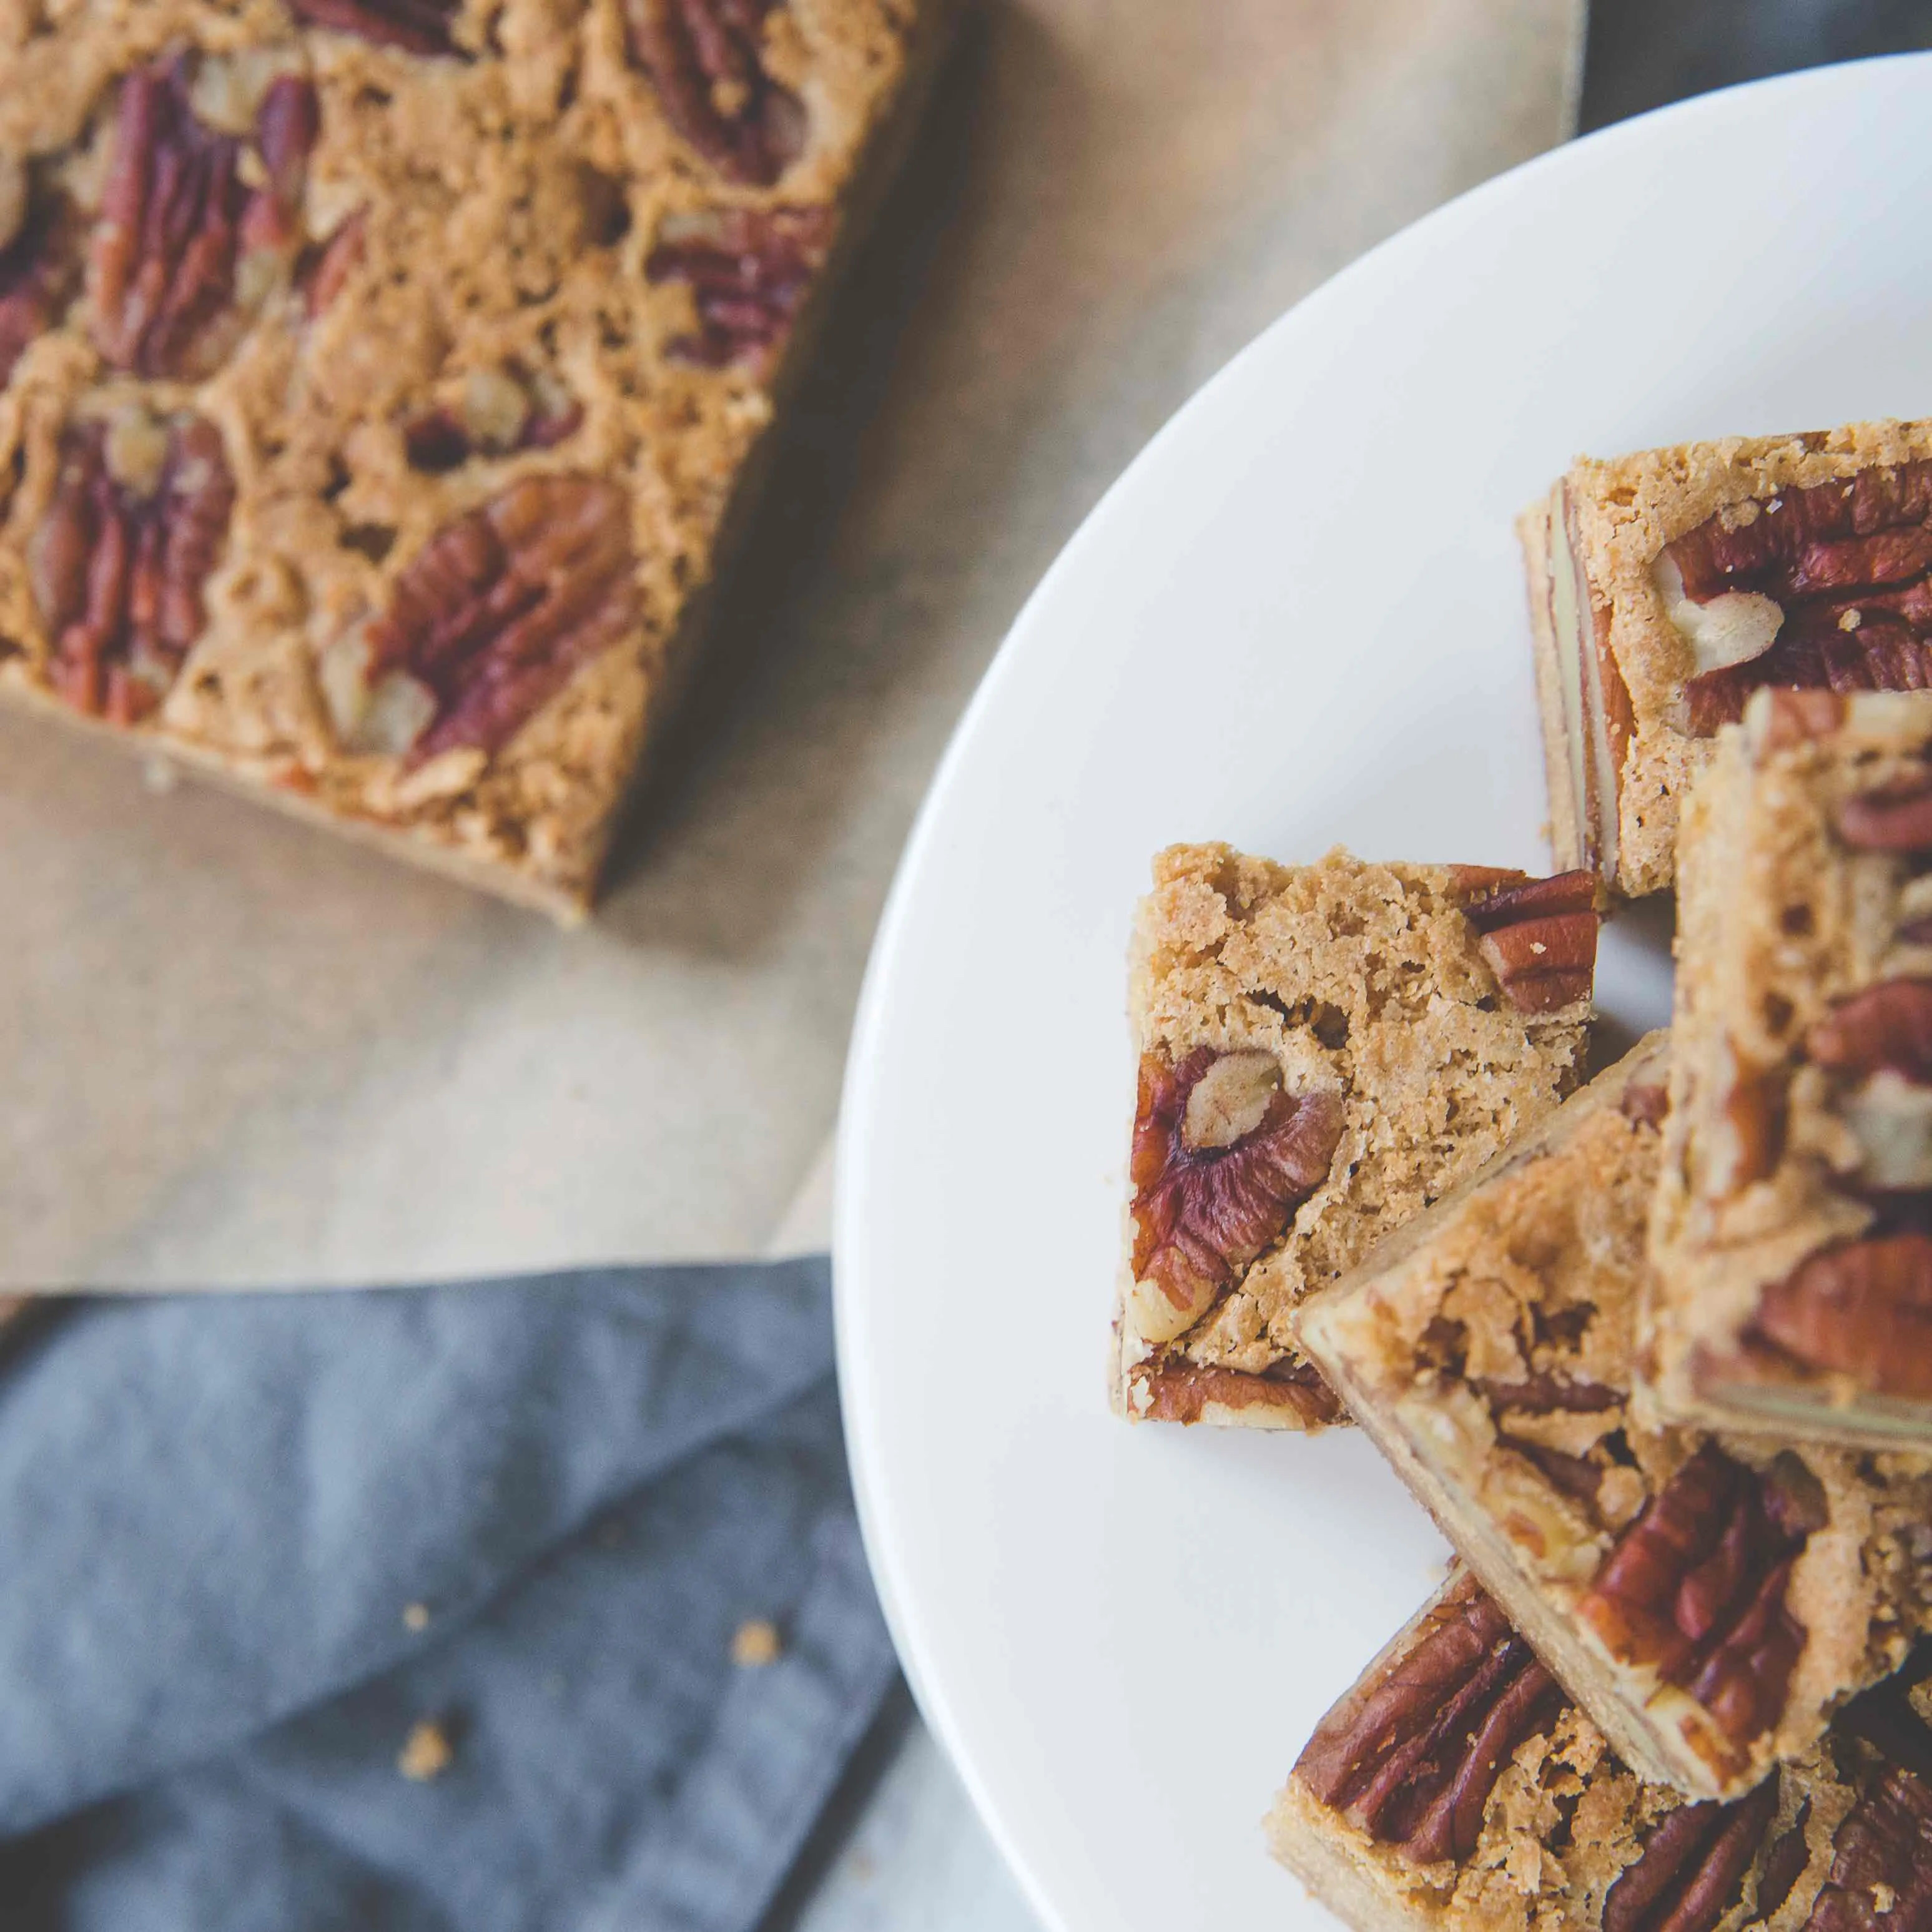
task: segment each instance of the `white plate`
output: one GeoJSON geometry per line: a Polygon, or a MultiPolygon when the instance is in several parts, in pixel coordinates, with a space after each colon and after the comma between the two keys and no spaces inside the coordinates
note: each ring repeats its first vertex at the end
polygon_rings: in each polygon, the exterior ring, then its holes
{"type": "MultiPolygon", "coordinates": [[[[1318,1924],[1324,1917],[1266,1857],[1257,1823],[1316,1719],[1439,1575],[1438,1538],[1364,1440],[1124,1426],[1106,1412],[1102,1373],[1133,1081],[1121,1010],[1129,916],[1159,846],[1214,837],[1293,861],[1343,841],[1365,855],[1544,866],[1544,795],[1514,517],[1576,452],[1932,412],[1932,58],[1824,70],[1708,98],[1575,144],[1482,188],[1383,245],[1296,308],[1214,380],[1157,437],[1070,543],[1017,622],[953,741],[910,844],[871,964],[846,1090],[837,1221],[838,1303],[846,1419],[870,1553],[915,1691],[1043,1917],[1064,1932],[1318,1924]]],[[[1654,918],[1646,946],[1626,920],[1605,937],[1606,1002],[1633,1025],[1664,1017],[1669,974],[1654,918]]]]}

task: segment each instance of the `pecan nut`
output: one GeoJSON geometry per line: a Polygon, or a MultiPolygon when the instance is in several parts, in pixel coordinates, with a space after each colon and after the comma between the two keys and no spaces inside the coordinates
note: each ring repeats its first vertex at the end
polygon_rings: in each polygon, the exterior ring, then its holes
{"type": "Polygon", "coordinates": [[[1578,1606],[1578,1616],[1613,1654],[1628,1662],[1654,1665],[1666,1681],[1686,1688],[1733,1740],[1742,1744],[1769,1726],[1780,1714],[1805,1633],[1784,1606],[1792,1562],[1821,1520],[1820,1499],[1797,1468],[1760,1476],[1707,1442],[1669,1479],[1612,1548],[1578,1606]]]}
{"type": "Polygon", "coordinates": [[[1744,1880],[1777,1815],[1778,1779],[1774,1775],[1744,1798],[1726,1805],[1710,1802],[1687,1805],[1668,1814],[1645,1840],[1638,1858],[1619,1875],[1604,1900],[1603,1932],[1712,1932],[1742,1894],[1744,1880]]]}
{"type": "Polygon", "coordinates": [[[1702,1184],[1719,1197],[1727,1197],[1773,1174],[1784,1157],[1789,1131],[1790,1082],[1787,1070],[1781,1066],[1758,1067],[1744,1061],[1733,1051],[1732,1078],[1716,1119],[1707,1130],[1698,1156],[1702,1168],[1702,1184]]]}
{"type": "Polygon", "coordinates": [[[1837,822],[1840,837],[1853,849],[1906,854],[1932,850],[1932,773],[1912,782],[1898,782],[1880,790],[1850,799],[1840,808],[1837,822]]]}
{"type": "Polygon", "coordinates": [[[305,250],[298,262],[296,280],[305,312],[311,320],[323,314],[338,297],[364,257],[368,211],[364,208],[350,214],[328,238],[305,250]]]}
{"type": "Polygon", "coordinates": [[[1340,1139],[1344,1114],[1340,1094],[1328,1088],[1289,1095],[1272,1054],[1246,1052],[1223,1055],[1202,1046],[1172,1066],[1159,1054],[1143,1056],[1130,1162],[1135,1228],[1131,1268],[1136,1287],[1151,1289],[1134,1298],[1137,1328],[1148,1341],[1168,1341],[1190,1327],[1258,1254],[1287,1228],[1296,1209],[1325,1179],[1340,1139]]]}
{"type": "Polygon", "coordinates": [[[448,56],[458,51],[450,32],[461,0],[288,0],[292,13],[308,24],[351,34],[370,42],[424,56],[448,56]]]}
{"type": "Polygon", "coordinates": [[[293,75],[283,75],[266,89],[257,111],[254,142],[266,182],[259,189],[245,184],[242,140],[205,126],[191,106],[194,59],[184,52],[134,72],[122,84],[111,159],[92,244],[90,272],[96,344],[115,368],[150,377],[201,379],[220,367],[273,286],[292,268],[301,242],[298,216],[307,160],[319,129],[319,109],[312,84],[293,75]]]}
{"type": "Polygon", "coordinates": [[[1808,1257],[1788,1276],[1766,1288],[1754,1322],[1754,1334],[1798,1363],[1820,1372],[1848,1375],[1872,1393],[1918,1400],[1932,1399],[1932,1235],[1906,1232],[1829,1246],[1808,1257]]]}
{"type": "Polygon", "coordinates": [[[18,360],[32,343],[57,321],[79,278],[76,239],[72,206],[56,193],[36,190],[24,168],[20,170],[20,214],[0,246],[0,388],[6,385],[18,360]]]}
{"type": "Polygon", "coordinates": [[[162,701],[205,623],[202,587],[224,546],[235,491],[219,433],[204,419],[184,416],[164,426],[136,415],[111,426],[102,422],[70,430],[62,440],[60,475],[49,508],[31,543],[29,562],[37,607],[51,646],[47,676],[56,692],[77,710],[126,724],[140,722],[162,701]]]}
{"type": "Polygon", "coordinates": [[[1316,1430],[1340,1419],[1342,1405],[1316,1370],[1305,1364],[1283,1362],[1260,1374],[1175,1360],[1133,1372],[1134,1415],[1141,1419],[1189,1424],[1199,1422],[1210,1406],[1236,1411],[1258,1406],[1292,1411],[1305,1430],[1316,1430]]]}
{"type": "Polygon", "coordinates": [[[452,748],[475,747],[494,755],[576,672],[636,629],[641,615],[630,542],[628,502],[621,489],[597,478],[566,474],[526,477],[444,528],[400,574],[387,610],[356,639],[358,679],[325,680],[338,732],[352,748],[405,754],[416,764],[452,748]]]}
{"type": "Polygon", "coordinates": [[[1804,1932],[1932,1932],[1932,1786],[1911,1771],[1894,1763],[1881,1769],[1840,1826],[1833,1840],[1833,1860],[1828,1878],[1813,1906],[1804,1932]]]}
{"type": "Polygon", "coordinates": [[[1748,660],[1700,672],[1685,687],[1685,722],[1694,735],[1707,736],[1740,717],[1749,692],[1764,686],[1834,691],[1918,689],[1932,682],[1932,462],[1915,461],[1894,467],[1874,466],[1847,479],[1786,490],[1763,502],[1720,512],[1666,546],[1659,571],[1681,581],[1680,627],[1694,638],[1700,625],[1689,613],[1742,595],[1768,604],[1781,615],[1772,641],[1748,660]]]}
{"type": "Polygon", "coordinates": [[[1552,1722],[1565,1704],[1562,1690],[1486,1594],[1471,1585],[1444,1603],[1436,1627],[1359,1699],[1351,1699],[1323,1721],[1298,1760],[1295,1772],[1321,1802],[1346,1814],[1378,1841],[1394,1846],[1418,1865],[1474,1852],[1489,1797],[1502,1771],[1522,1741],[1552,1722]]]}
{"type": "Polygon", "coordinates": [[[1590,998],[1598,936],[1594,874],[1585,869],[1488,890],[1464,906],[1465,916],[1479,936],[1478,947],[1513,1006],[1528,1015],[1546,1014],[1590,998]]]}
{"type": "Polygon", "coordinates": [[[438,407],[405,426],[405,453],[412,467],[434,474],[454,470],[478,454],[500,456],[520,451],[553,448],[573,434],[583,420],[584,410],[561,386],[546,374],[528,381],[515,370],[482,370],[472,371],[465,383],[460,408],[438,407]]]}
{"type": "Polygon", "coordinates": [[[776,0],[624,0],[628,40],[632,55],[649,77],[671,127],[721,175],[741,184],[770,187],[805,150],[807,117],[802,102],[769,76],[762,61],[765,20],[776,0]]]}
{"type": "Polygon", "coordinates": [[[1841,1002],[1808,1032],[1804,1048],[1811,1061],[1837,1072],[1856,1076],[1889,1070],[1916,1083],[1932,1083],[1932,982],[1898,980],[1874,985],[1841,1002]]]}
{"type": "Polygon", "coordinates": [[[766,210],[716,210],[665,219],[646,262],[646,278],[654,284],[681,283],[691,289],[698,327],[670,339],[666,350],[674,358],[709,368],[748,364],[762,372],[776,358],[826,254],[833,228],[831,210],[820,206],[766,210]]]}

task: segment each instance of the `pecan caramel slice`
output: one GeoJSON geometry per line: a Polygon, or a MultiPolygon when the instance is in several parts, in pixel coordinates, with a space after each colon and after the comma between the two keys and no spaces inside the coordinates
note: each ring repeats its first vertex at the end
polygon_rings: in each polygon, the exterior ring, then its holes
{"type": "Polygon", "coordinates": [[[242,140],[206,126],[191,106],[195,58],[184,52],[133,73],[122,83],[110,162],[92,244],[89,274],[96,346],[113,367],[146,376],[200,380],[220,366],[272,290],[292,269],[301,242],[298,216],[308,156],[320,129],[317,100],[311,83],[292,74],[280,76],[266,89],[257,109],[254,140],[265,184],[253,189],[246,182],[242,140]]]}
{"type": "Polygon", "coordinates": [[[190,416],[161,425],[132,410],[116,422],[70,428],[62,440],[60,473],[52,500],[30,545],[29,564],[37,607],[52,649],[46,674],[56,692],[77,710],[124,724],[138,722],[160,704],[204,625],[202,587],[224,544],[235,492],[220,435],[211,423],[190,416]]]}
{"type": "Polygon", "coordinates": [[[4,388],[18,360],[33,341],[57,322],[78,279],[77,239],[73,208],[62,195],[35,188],[28,170],[20,166],[10,223],[0,233],[0,388],[4,388]]]}
{"type": "Polygon", "coordinates": [[[1289,1223],[1296,1209],[1326,1178],[1340,1138],[1344,1111],[1339,1092],[1322,1088],[1296,1096],[1285,1091],[1274,1055],[1259,1051],[1222,1054],[1202,1046],[1172,1067],[1160,1054],[1143,1055],[1130,1162],[1136,1232],[1131,1261],[1135,1285],[1153,1288],[1134,1298],[1136,1327],[1148,1341],[1168,1341],[1184,1331],[1289,1223]]]}
{"type": "Polygon", "coordinates": [[[1817,1372],[1847,1375],[1871,1393],[1917,1400],[1932,1399],[1932,1235],[1906,1232],[1828,1247],[1806,1258],[1790,1274],[1765,1289],[1753,1326],[1753,1338],[1767,1341],[1787,1357],[1817,1372]]]}
{"type": "Polygon", "coordinates": [[[1616,1543],[1578,1605],[1578,1616],[1614,1655],[1628,1663],[1654,1665],[1666,1681],[1686,1688],[1733,1741],[1742,1744],[1769,1726],[1781,1712],[1791,1675],[1806,1635],[1784,1605],[1792,1562],[1822,1518],[1822,1502],[1800,1466],[1762,1477],[1707,1442],[1675,1473],[1616,1543]]]}
{"type": "Polygon", "coordinates": [[[1707,736],[1740,717],[1749,692],[1763,686],[1848,692],[1924,688],[1932,679],[1932,464],[1922,460],[1864,470],[1850,479],[1784,490],[1766,501],[1721,512],[1667,546],[1658,567],[1660,586],[1676,622],[1694,644],[1702,638],[1714,606],[1751,607],[1748,653],[1700,672],[1685,686],[1685,722],[1694,735],[1707,736]]]}
{"type": "Polygon", "coordinates": [[[802,103],[767,74],[762,60],[765,22],[776,0],[624,0],[630,53],[648,76],[671,127],[719,173],[739,184],[770,188],[804,151],[807,122],[802,103]]]}
{"type": "Polygon", "coordinates": [[[746,364],[762,372],[776,359],[826,254],[832,232],[832,212],[821,206],[764,210],[727,209],[665,218],[646,264],[646,278],[653,284],[681,283],[690,288],[699,326],[695,331],[671,338],[666,350],[673,358],[711,368],[746,364]]]}
{"type": "Polygon", "coordinates": [[[1743,1882],[1778,1813],[1778,1779],[1774,1774],[1744,1798],[1728,1804],[1708,1802],[1686,1805],[1668,1814],[1644,1841],[1639,1858],[1618,1876],[1604,1899],[1603,1932],[1712,1932],[1742,1894],[1743,1882]]]}
{"type": "Polygon", "coordinates": [[[458,52],[451,31],[461,0],[288,0],[292,13],[308,24],[345,33],[374,44],[424,56],[450,56],[458,52]]]}
{"type": "Polygon", "coordinates": [[[1444,1604],[1442,1621],[1361,1699],[1348,1700],[1322,1722],[1297,1762],[1295,1772],[1321,1802],[1344,1813],[1378,1841],[1394,1845],[1414,1864],[1466,1859],[1475,1850],[1488,1798],[1502,1769],[1522,1741],[1552,1722],[1565,1703],[1561,1690],[1486,1594],[1471,1586],[1444,1604]]]}
{"type": "Polygon", "coordinates": [[[568,474],[526,477],[444,528],[400,573],[386,611],[324,668],[324,688],[340,734],[352,748],[407,755],[414,764],[458,746],[494,754],[573,674],[634,630],[641,618],[629,538],[629,503],[620,488],[599,479],[568,474]]]}
{"type": "MultiPolygon", "coordinates": [[[[1595,874],[1586,868],[1541,879],[1522,879],[1481,891],[1464,907],[1465,916],[1479,935],[1478,946],[1513,1006],[1527,1014],[1545,1015],[1590,997],[1598,940],[1595,874]]],[[[1474,868],[1464,868],[1465,880],[1481,880],[1486,877],[1474,868]]]]}

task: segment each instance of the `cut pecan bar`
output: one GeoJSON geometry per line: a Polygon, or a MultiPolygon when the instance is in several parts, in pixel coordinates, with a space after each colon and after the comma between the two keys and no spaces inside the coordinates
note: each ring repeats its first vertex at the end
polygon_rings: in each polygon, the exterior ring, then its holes
{"type": "Polygon", "coordinates": [[[838,267],[907,141],[958,8],[958,0],[644,0],[558,9],[548,0],[313,0],[214,8],[59,7],[33,32],[0,28],[0,699],[230,783],[266,802],[574,921],[586,910],[621,806],[682,686],[707,591],[741,532],[776,419],[838,267]]]}
{"type": "Polygon", "coordinates": [[[1673,1111],[1653,1230],[1655,1274],[1643,1317],[1654,1392],[1660,1411],[1682,1420],[1857,1446],[1932,1445],[1932,695],[1772,692],[1753,696],[1742,726],[1726,729],[1688,801],[1682,831],[1673,1111]]]}
{"type": "Polygon", "coordinates": [[[1632,1767],[1705,1798],[1732,1798],[1754,1786],[1774,1761],[1810,1748],[1839,1704],[1898,1666],[1912,1635],[1932,1616],[1932,1466],[1916,1458],[1874,1459],[1651,1425],[1633,1400],[1635,1316],[1646,1277],[1646,1226],[1661,1157],[1667,1042],[1653,1035],[1460,1192],[1412,1223],[1358,1272],[1301,1311],[1295,1328],[1306,1350],[1516,1624],[1632,1767]]]}
{"type": "Polygon", "coordinates": [[[1870,422],[1821,433],[1690,444],[1604,460],[1582,458],[1519,523],[1528,573],[1557,863],[1594,867],[1616,891],[1640,896],[1670,884],[1677,818],[1688,782],[1709,758],[1713,736],[1760,686],[1846,692],[1922,689],[1932,676],[1932,422],[1870,422]]]}
{"type": "Polygon", "coordinates": [[[1626,1768],[1598,1727],[1558,1688],[1493,1600],[1460,1571],[1378,1657],[1318,1725],[1266,1822],[1275,1855],[1357,1932],[1932,1932],[1932,1702],[1922,1682],[1931,1654],[1848,1705],[1827,1737],[1733,1800],[1693,1801],[1626,1768]]]}
{"type": "Polygon", "coordinates": [[[1155,860],[1154,892],[1142,905],[1131,971],[1131,1008],[1139,1080],[1131,1148],[1127,1252],[1115,1324],[1115,1403],[1129,1418],[1309,1429],[1340,1419],[1335,1401],[1292,1339],[1288,1319],[1296,1302],[1354,1264],[1380,1237],[1464,1178],[1553,1106],[1580,1078],[1598,935],[1592,879],[1582,874],[1542,880],[1492,868],[1369,865],[1337,850],[1314,866],[1286,867],[1211,845],[1172,848],[1155,860]]]}

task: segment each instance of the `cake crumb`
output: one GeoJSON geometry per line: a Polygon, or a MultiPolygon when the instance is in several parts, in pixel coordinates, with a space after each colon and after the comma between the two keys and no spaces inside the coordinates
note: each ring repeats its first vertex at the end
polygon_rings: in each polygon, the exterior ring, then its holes
{"type": "Polygon", "coordinates": [[[453,1759],[453,1749],[442,1724],[432,1718],[419,1720],[412,1729],[398,1760],[398,1768],[406,1778],[424,1784],[434,1780],[448,1768],[453,1759]]]}
{"type": "Polygon", "coordinates": [[[730,1646],[731,1663],[740,1668],[763,1668],[777,1662],[783,1650],[776,1626],[767,1618],[752,1618],[742,1623],[734,1634],[730,1646]]]}
{"type": "Polygon", "coordinates": [[[405,1628],[412,1633],[420,1632],[427,1628],[430,1620],[430,1612],[427,1605],[419,1601],[406,1604],[402,1613],[402,1620],[405,1628]]]}

